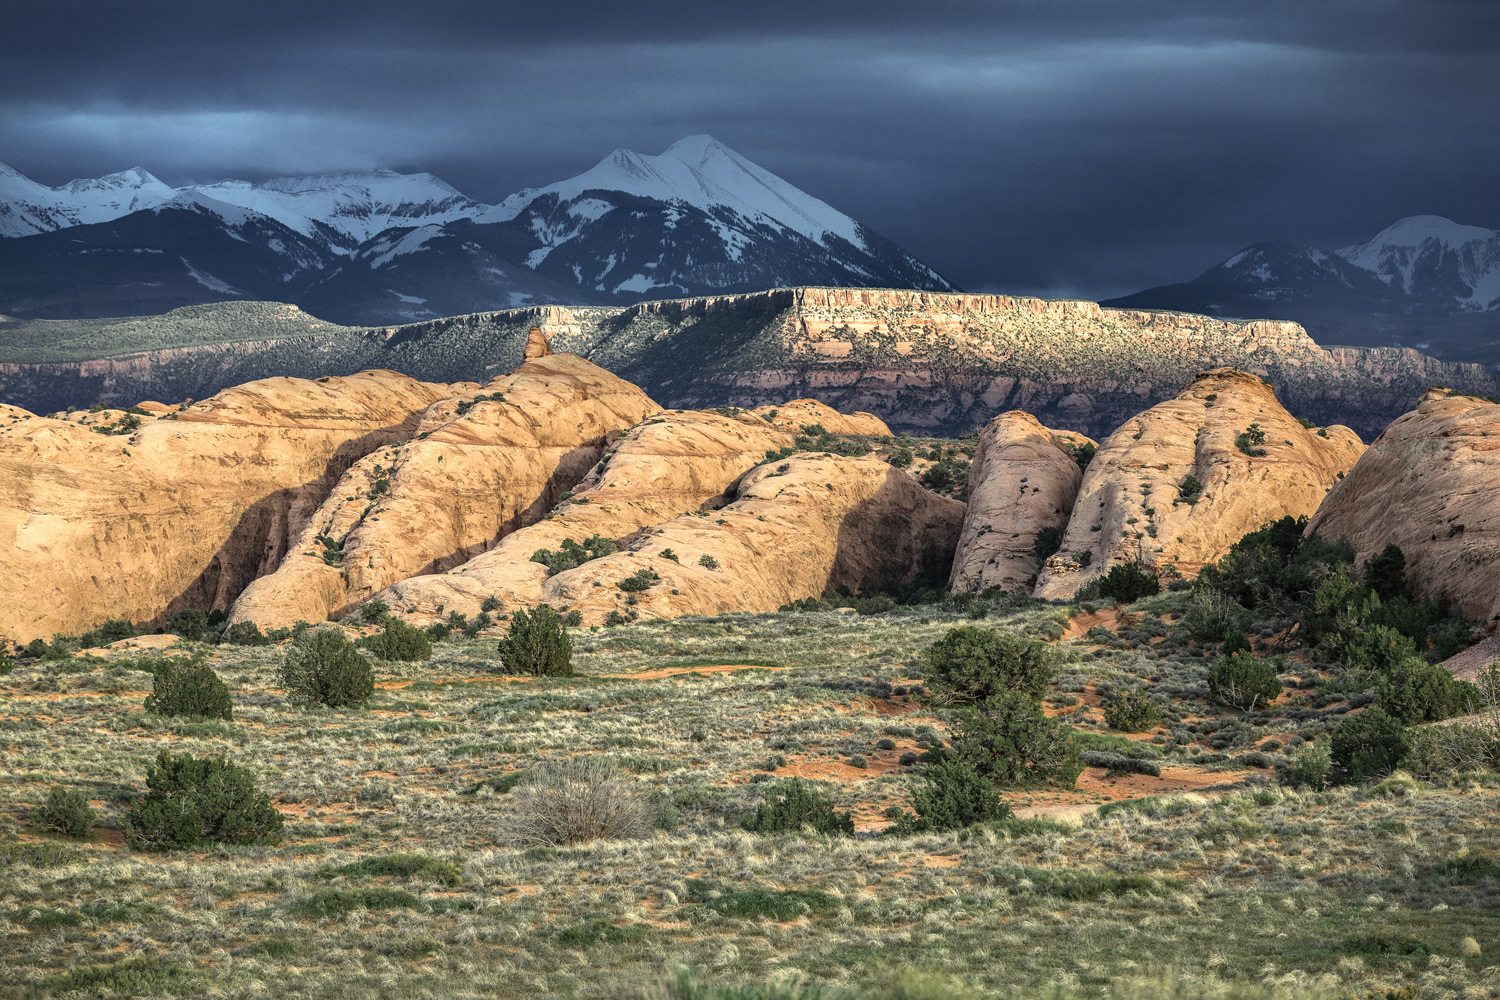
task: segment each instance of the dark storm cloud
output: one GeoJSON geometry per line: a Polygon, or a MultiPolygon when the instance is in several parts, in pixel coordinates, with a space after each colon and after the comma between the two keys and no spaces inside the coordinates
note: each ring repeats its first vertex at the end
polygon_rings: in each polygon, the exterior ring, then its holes
{"type": "Polygon", "coordinates": [[[1248,242],[1277,237],[1334,246],[1366,237],[1402,215],[1432,212],[1477,225],[1500,226],[1500,3],[1218,3],[817,3],[712,4],[59,3],[6,5],[12,47],[0,65],[0,158],[50,184],[140,163],[171,182],[382,166],[429,170],[483,200],[582,171],[617,145],[654,153],[685,133],[706,132],[896,240],[965,287],[1101,296],[1188,276],[1248,242]]]}

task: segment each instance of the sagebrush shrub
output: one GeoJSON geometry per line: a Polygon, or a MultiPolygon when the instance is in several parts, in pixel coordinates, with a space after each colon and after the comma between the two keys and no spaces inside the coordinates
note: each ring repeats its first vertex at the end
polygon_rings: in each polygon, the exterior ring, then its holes
{"type": "Polygon", "coordinates": [[[387,660],[415,662],[429,659],[432,654],[431,640],[427,632],[392,616],[387,619],[382,631],[361,640],[359,644],[378,658],[387,660]]]}
{"type": "Polygon", "coordinates": [[[133,804],[126,821],[128,841],[136,850],[165,850],[207,842],[235,844],[276,843],[280,838],[283,820],[265,793],[256,789],[251,771],[220,756],[196,758],[186,753],[175,756],[163,749],[147,772],[147,793],[133,804]]]}
{"type": "Polygon", "coordinates": [[[502,821],[502,833],[506,840],[521,844],[559,846],[644,837],[654,828],[655,812],[647,796],[638,792],[634,781],[613,761],[602,756],[574,757],[532,772],[506,796],[509,810],[502,821]]]}
{"type": "Polygon", "coordinates": [[[310,631],[295,639],[282,662],[280,677],[290,700],[298,704],[319,704],[330,707],[342,707],[364,703],[374,694],[373,666],[337,628],[324,628],[310,631]]]}
{"type": "Polygon", "coordinates": [[[0,676],[4,676],[10,674],[13,670],[15,666],[15,657],[8,643],[1,639],[0,642],[4,644],[0,646],[0,676]]]}
{"type": "Polygon", "coordinates": [[[573,676],[571,661],[572,642],[556,612],[550,605],[538,605],[529,615],[524,609],[513,613],[508,635],[498,645],[504,672],[513,675],[546,676],[573,676]]]}
{"type": "Polygon", "coordinates": [[[943,758],[922,768],[913,786],[912,795],[913,814],[903,812],[897,819],[893,832],[900,834],[925,831],[957,829],[983,822],[1002,820],[1012,815],[1010,806],[1001,801],[993,783],[967,766],[955,760],[943,758]]]}
{"type": "Polygon", "coordinates": [[[154,671],[153,691],[144,701],[144,711],[161,715],[232,719],[233,705],[228,687],[210,666],[198,660],[173,659],[160,662],[160,671],[154,671]]]}
{"type": "Polygon", "coordinates": [[[1319,790],[1327,785],[1332,769],[1332,760],[1328,741],[1320,739],[1302,748],[1292,756],[1289,762],[1277,771],[1278,780],[1289,787],[1319,790]]]}
{"type": "Polygon", "coordinates": [[[956,702],[981,701],[1007,691],[1019,691],[1034,699],[1041,699],[1060,671],[1059,655],[1047,644],[1023,637],[970,626],[963,626],[949,631],[945,637],[927,648],[923,654],[926,679],[956,702]]]}
{"type": "Polygon", "coordinates": [[[764,802],[758,805],[755,814],[744,822],[744,828],[751,832],[768,834],[799,831],[806,825],[823,834],[854,834],[852,815],[848,812],[839,813],[821,792],[796,777],[767,792],[764,802]]]}
{"type": "Polygon", "coordinates": [[[47,801],[33,810],[31,816],[31,823],[34,828],[56,832],[75,839],[84,839],[91,835],[95,819],[95,811],[82,791],[57,785],[50,790],[47,801]]]}
{"type": "Polygon", "coordinates": [[[1281,684],[1270,662],[1257,659],[1248,652],[1239,651],[1217,657],[1210,666],[1209,679],[1209,696],[1212,701],[1244,711],[1266,706],[1281,693],[1281,684]]]}
{"type": "Polygon", "coordinates": [[[1051,785],[1064,788],[1073,788],[1082,769],[1070,726],[1059,720],[1047,718],[1037,702],[1020,692],[1002,692],[973,709],[960,711],[953,724],[952,743],[956,757],[975,772],[1000,785],[1021,786],[1051,785]]]}

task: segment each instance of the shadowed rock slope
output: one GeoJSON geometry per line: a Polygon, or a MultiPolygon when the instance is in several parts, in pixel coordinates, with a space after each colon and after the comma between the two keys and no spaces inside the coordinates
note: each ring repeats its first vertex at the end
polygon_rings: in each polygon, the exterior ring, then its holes
{"type": "Polygon", "coordinates": [[[537,355],[506,376],[432,405],[424,414],[413,438],[365,457],[345,474],[277,570],[251,584],[236,602],[230,618],[275,627],[338,616],[387,586],[415,575],[442,572],[490,548],[502,536],[540,519],[566,490],[581,480],[611,441],[660,407],[638,388],[574,355],[545,353],[545,340],[532,348],[537,355]]]}
{"type": "Polygon", "coordinates": [[[550,588],[546,566],[531,559],[540,550],[559,551],[567,540],[582,544],[595,536],[628,546],[639,532],[685,513],[721,506],[734,481],[764,461],[767,454],[792,446],[799,428],[816,423],[831,433],[890,435],[877,419],[862,414],[842,415],[813,400],[798,400],[767,410],[730,415],[709,411],[663,411],[633,428],[610,449],[569,498],[543,520],[505,537],[493,548],[444,574],[413,577],[394,586],[379,596],[402,612],[437,616],[437,608],[473,615],[488,596],[498,597],[506,607],[529,606],[560,599],[554,586],[550,588]]]}
{"type": "Polygon", "coordinates": [[[1408,584],[1417,592],[1454,599],[1475,619],[1493,624],[1500,615],[1500,428],[1500,404],[1435,388],[1424,395],[1416,408],[1395,420],[1365,452],[1348,476],[1333,488],[1307,529],[1326,537],[1349,537],[1360,564],[1392,541],[1405,553],[1408,584]]]}
{"type": "Polygon", "coordinates": [[[1353,468],[1365,446],[1347,426],[1306,429],[1282,407],[1269,384],[1252,374],[1229,367],[1203,371],[1173,399],[1152,407],[1124,423],[1103,443],[1084,475],[1060,552],[1049,558],[1037,582],[1036,596],[1063,599],[1116,564],[1137,562],[1164,575],[1195,576],[1204,564],[1218,560],[1244,534],[1283,516],[1310,516],[1342,474],[1353,468]]]}
{"type": "Polygon", "coordinates": [[[144,415],[110,411],[50,419],[7,406],[0,418],[0,634],[15,641],[78,632],[115,617],[150,622],[179,607],[225,608],[251,579],[274,568],[346,469],[369,452],[411,435],[423,410],[455,388],[424,383],[387,370],[316,381],[276,378],[241,385],[179,411],[151,406],[144,415]]]}
{"type": "Polygon", "coordinates": [[[1067,525],[1083,474],[1072,450],[1096,442],[1075,432],[1050,430],[1028,413],[1013,410],[995,417],[981,432],[969,477],[969,499],[949,586],[955,590],[977,591],[996,586],[1007,590],[1032,584],[1042,563],[1037,550],[1039,534],[1050,527],[1059,537],[1067,525]]]}

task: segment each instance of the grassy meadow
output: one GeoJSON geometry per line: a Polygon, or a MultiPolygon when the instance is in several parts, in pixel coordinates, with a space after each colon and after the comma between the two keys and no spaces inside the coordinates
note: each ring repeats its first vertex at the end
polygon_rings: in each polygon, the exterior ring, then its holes
{"type": "Polygon", "coordinates": [[[1215,648],[1192,641],[1178,623],[1190,595],[1171,591],[1124,608],[961,598],[869,615],[819,611],[688,619],[573,632],[575,678],[504,678],[493,635],[440,642],[426,663],[376,662],[376,696],[362,709],[295,708],[277,687],[283,646],[202,648],[233,694],[233,720],[191,721],[145,713],[152,677],[131,654],[20,662],[0,686],[0,997],[128,996],[465,998],[558,997],[1313,997],[1397,1000],[1500,997],[1500,801],[1493,773],[1426,785],[1399,774],[1373,785],[1317,791],[1281,787],[1274,773],[1289,751],[1327,731],[1340,704],[1287,672],[1288,696],[1270,710],[1240,714],[1208,706],[1205,676],[1215,648]],[[1074,789],[1006,792],[1015,816],[961,831],[890,835],[890,810],[909,805],[913,755],[946,739],[948,710],[926,696],[919,653],[953,627],[969,624],[1055,641],[1067,660],[1045,710],[1073,726],[1078,746],[1155,764],[1161,775],[1089,766],[1074,789]],[[123,816],[160,749],[225,756],[251,768],[286,820],[280,844],[141,853],[126,846],[123,816]],[[645,837],[565,848],[528,845],[507,834],[517,777],[563,758],[609,756],[651,800],[655,830],[645,837]],[[813,782],[855,819],[855,835],[751,834],[739,825],[771,789],[792,776],[813,782]],[[1125,737],[1103,726],[1099,702],[1113,690],[1145,682],[1171,702],[1154,731],[1125,737]],[[37,830],[31,814],[56,783],[84,789],[99,815],[89,839],[74,841],[37,830]]]}

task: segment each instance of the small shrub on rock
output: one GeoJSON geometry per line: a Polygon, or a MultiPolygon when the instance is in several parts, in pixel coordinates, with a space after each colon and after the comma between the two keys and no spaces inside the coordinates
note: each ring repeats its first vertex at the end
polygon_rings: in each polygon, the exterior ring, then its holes
{"type": "Polygon", "coordinates": [[[127,837],[132,848],[139,850],[167,850],[208,842],[233,844],[276,843],[280,839],[283,817],[271,804],[268,796],[255,788],[252,772],[223,758],[195,758],[190,754],[173,755],[164,749],[147,772],[147,794],[134,803],[127,818],[127,837]]]}
{"type": "Polygon", "coordinates": [[[767,834],[799,831],[805,826],[811,826],[817,833],[853,835],[854,829],[850,812],[837,813],[830,801],[816,789],[796,777],[768,792],[764,801],[758,805],[756,813],[745,821],[744,828],[751,832],[767,834]]]}
{"type": "Polygon", "coordinates": [[[360,640],[359,645],[367,649],[379,659],[414,662],[430,659],[432,653],[431,640],[426,632],[397,618],[387,618],[383,631],[360,640]]]}
{"type": "Polygon", "coordinates": [[[281,666],[281,680],[291,700],[299,704],[319,704],[330,707],[344,707],[364,703],[374,694],[373,671],[370,663],[338,629],[324,628],[305,633],[293,642],[281,666]]]}
{"type": "Polygon", "coordinates": [[[1270,663],[1257,659],[1250,653],[1241,651],[1217,657],[1211,665],[1208,684],[1210,700],[1243,711],[1249,711],[1267,705],[1281,693],[1281,685],[1270,663]]]}
{"type": "Polygon", "coordinates": [[[82,791],[57,785],[50,790],[47,801],[32,811],[31,824],[36,829],[52,831],[74,839],[85,839],[91,836],[95,817],[95,811],[82,791]]]}
{"type": "Polygon", "coordinates": [[[513,614],[508,635],[498,643],[504,673],[514,675],[543,676],[573,676],[571,663],[572,641],[554,609],[548,605],[538,605],[530,614],[523,610],[518,610],[513,614]]]}
{"type": "Polygon", "coordinates": [[[1041,699],[1061,669],[1058,656],[1048,644],[1023,637],[970,626],[950,629],[945,637],[927,648],[923,654],[926,678],[956,702],[979,702],[1008,691],[1021,692],[1033,699],[1041,699]]]}
{"type": "Polygon", "coordinates": [[[152,694],[145,699],[144,707],[147,712],[161,715],[232,719],[233,703],[227,686],[207,664],[197,660],[174,659],[163,662],[161,671],[155,673],[152,694]]]}

